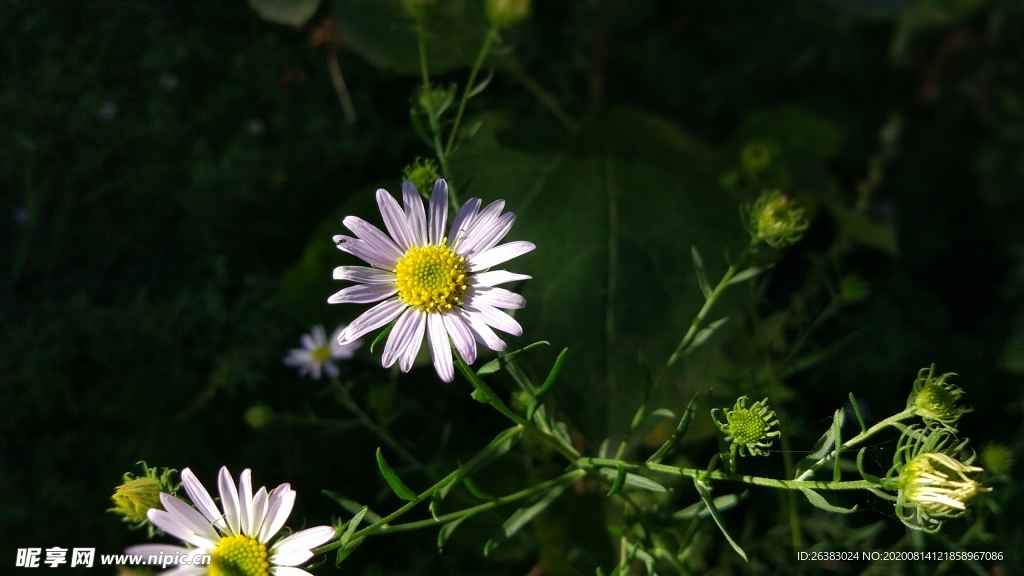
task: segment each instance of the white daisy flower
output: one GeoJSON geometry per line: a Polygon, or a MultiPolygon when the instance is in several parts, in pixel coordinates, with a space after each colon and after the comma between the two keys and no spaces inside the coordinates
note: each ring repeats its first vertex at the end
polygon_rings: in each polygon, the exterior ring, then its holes
{"type": "Polygon", "coordinates": [[[190,548],[160,544],[139,545],[127,549],[126,554],[178,556],[189,558],[189,564],[182,564],[161,574],[172,576],[270,576],[311,576],[309,572],[296,567],[313,558],[312,550],[334,538],[335,530],[332,526],[320,526],[304,530],[278,540],[272,545],[267,545],[281,529],[291,512],[296,494],[286,482],[268,493],[264,486],[253,493],[250,468],[243,471],[236,489],[233,479],[226,467],[222,467],[217,479],[223,512],[216,505],[206,489],[188,468],[181,472],[182,484],[196,508],[166,493],[160,493],[160,500],[165,510],[153,508],[147,513],[150,522],[168,534],[184,541],[190,548]],[[206,566],[201,563],[201,555],[211,555],[210,563],[206,566]]]}
{"type": "Polygon", "coordinates": [[[526,306],[524,298],[497,285],[531,277],[504,271],[486,271],[491,267],[533,250],[536,245],[522,240],[496,245],[509,231],[515,219],[514,213],[502,213],[505,201],[499,200],[482,209],[480,198],[469,199],[454,218],[449,233],[445,235],[448,206],[447,182],[440,178],[435,184],[429,203],[429,218],[415,186],[407,181],[403,183],[404,210],[386,190],[377,190],[377,201],[390,237],[376,227],[357,217],[347,216],[342,223],[357,236],[334,236],[338,248],[362,259],[373,267],[342,266],[335,269],[333,278],[357,282],[328,298],[330,303],[369,303],[384,300],[366,311],[341,332],[338,343],[346,344],[397,319],[389,336],[382,357],[383,366],[389,367],[397,361],[403,373],[410,370],[426,333],[434,366],[442,379],[450,382],[455,375],[449,339],[465,362],[470,365],[476,358],[476,341],[495,351],[503,351],[507,345],[493,333],[492,327],[518,337],[523,333],[520,325],[501,309],[518,309],[526,306]]]}
{"type": "Polygon", "coordinates": [[[321,369],[334,379],[340,375],[339,367],[331,360],[345,360],[351,358],[363,342],[357,340],[343,345],[338,342],[338,337],[344,329],[344,325],[339,326],[332,335],[330,342],[326,339],[324,327],[317,324],[309,334],[303,334],[300,340],[302,348],[290,350],[288,355],[284,360],[284,364],[298,368],[300,377],[308,374],[315,380],[320,379],[321,369]]]}

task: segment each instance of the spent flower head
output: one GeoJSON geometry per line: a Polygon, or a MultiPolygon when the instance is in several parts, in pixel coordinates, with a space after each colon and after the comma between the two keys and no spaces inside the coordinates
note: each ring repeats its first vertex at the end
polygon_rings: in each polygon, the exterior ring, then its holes
{"type": "Polygon", "coordinates": [[[174,494],[178,487],[171,482],[171,477],[176,470],[165,468],[150,468],[144,461],[139,463],[143,470],[143,476],[136,476],[130,472],[124,474],[122,484],[116,487],[112,499],[115,507],[108,510],[122,516],[124,521],[131,524],[133,528],[139,528],[148,524],[147,515],[150,509],[159,506],[161,493],[174,494]]]}
{"type": "Polygon", "coordinates": [[[516,215],[502,212],[505,202],[498,200],[481,210],[481,199],[471,197],[459,210],[445,236],[448,213],[448,187],[442,178],[434,184],[427,211],[415,186],[407,180],[402,186],[404,208],[384,189],[377,190],[377,201],[390,237],[375,226],[353,215],[342,221],[356,236],[335,235],[337,247],[369,263],[373,267],[341,266],[334,270],[334,279],[357,282],[330,297],[328,303],[378,303],[354,320],[338,337],[339,344],[346,345],[365,334],[395,321],[383,351],[382,364],[388,368],[397,362],[403,372],[410,371],[426,335],[436,371],[445,382],[454,379],[452,345],[468,365],[475,361],[478,341],[492,350],[503,351],[507,345],[493,333],[492,327],[518,337],[523,333],[520,324],[500,309],[517,309],[525,307],[524,297],[497,286],[531,277],[491,268],[535,249],[531,242],[515,241],[497,245],[512,228],[516,215]]]}
{"type": "Polygon", "coordinates": [[[748,408],[746,404],[749,397],[741,396],[731,410],[712,409],[712,417],[719,430],[726,434],[726,441],[730,442],[732,451],[738,451],[741,456],[745,456],[747,451],[752,456],[769,454],[765,449],[770,447],[774,438],[781,434],[778,430],[771,429],[779,423],[774,411],[769,408],[767,397],[760,401],[755,402],[748,408]],[[720,420],[719,413],[724,413],[725,423],[720,420]]]}
{"type": "Polygon", "coordinates": [[[796,242],[801,238],[802,232],[808,228],[809,223],[804,214],[804,209],[799,207],[793,200],[777,191],[763,192],[754,203],[745,207],[746,217],[745,225],[752,238],[756,242],[764,242],[774,248],[781,248],[796,242]]]}
{"type": "Polygon", "coordinates": [[[924,421],[928,425],[936,425],[954,430],[957,422],[962,415],[972,410],[959,405],[960,398],[964,395],[964,391],[957,386],[946,381],[956,373],[947,373],[937,377],[934,375],[935,365],[930,367],[921,369],[913,385],[913,389],[908,400],[908,408],[912,408],[924,421]]]}
{"type": "Polygon", "coordinates": [[[160,501],[164,509],[151,509],[148,513],[148,520],[168,534],[184,541],[190,548],[164,544],[146,544],[127,548],[126,554],[182,556],[188,557],[188,570],[184,571],[179,567],[162,573],[166,575],[215,576],[310,576],[308,572],[297,567],[313,558],[312,550],[331,540],[336,533],[332,526],[319,526],[303,530],[274,541],[286,522],[295,502],[296,493],[285,483],[268,492],[265,486],[253,491],[250,469],[243,470],[237,486],[227,468],[221,467],[218,478],[221,507],[217,506],[207,490],[188,468],[181,472],[182,485],[195,507],[167,494],[160,494],[160,501]],[[212,559],[207,566],[197,561],[205,554],[212,559]]]}
{"type": "Polygon", "coordinates": [[[322,371],[327,373],[331,378],[337,378],[341,372],[333,360],[345,360],[351,358],[362,343],[359,339],[341,345],[338,341],[338,336],[344,330],[345,325],[338,326],[328,341],[323,325],[317,325],[307,334],[303,334],[300,339],[303,348],[292,349],[284,360],[285,365],[297,367],[300,377],[309,374],[312,379],[319,380],[322,371]]]}
{"type": "Polygon", "coordinates": [[[932,532],[938,531],[945,519],[960,517],[965,511],[967,503],[979,492],[991,491],[972,478],[983,469],[969,464],[975,459],[973,455],[964,462],[958,458],[967,446],[967,440],[957,441],[948,430],[939,428],[923,428],[912,426],[905,430],[898,443],[893,465],[882,484],[887,488],[896,491],[896,512],[902,522],[910,528],[932,532]]]}

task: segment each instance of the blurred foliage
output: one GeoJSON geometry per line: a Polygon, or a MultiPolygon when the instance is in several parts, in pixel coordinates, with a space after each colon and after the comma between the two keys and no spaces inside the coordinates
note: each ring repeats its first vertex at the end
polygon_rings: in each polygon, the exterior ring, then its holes
{"type": "MultiPolygon", "coordinates": [[[[660,366],[701,303],[689,248],[697,245],[712,276],[721,272],[724,252],[746,242],[735,208],[763,186],[783,187],[799,200],[813,222],[800,245],[757,257],[772,269],[750,288],[736,288],[713,318],[732,315],[728,328],[674,372],[666,403],[701,395],[702,411],[739,394],[771,395],[788,449],[811,445],[852,390],[871,417],[901,408],[916,370],[933,363],[958,374],[973,410],[962,425],[976,445],[998,444],[1008,465],[971,516],[948,525],[935,545],[1005,551],[1004,573],[1023,573],[1020,483],[1024,392],[1024,79],[1021,67],[1024,7],[1010,0],[654,1],[597,1],[532,3],[531,17],[506,31],[487,65],[497,71],[462,125],[480,130],[452,155],[452,187],[461,197],[504,198],[519,218],[512,234],[539,245],[517,270],[535,276],[521,287],[530,304],[517,317],[527,333],[510,347],[547,338],[553,350],[526,357],[526,370],[538,379],[558,349],[572,348],[557,399],[594,452],[603,436],[620,437],[645,389],[642,368],[660,366]],[[843,280],[859,277],[868,297],[843,298],[843,280]],[[767,164],[744,153],[753,142],[767,150],[767,164]]],[[[318,490],[337,490],[382,512],[395,506],[376,469],[373,453],[379,443],[322,383],[299,379],[279,362],[309,326],[351,320],[356,307],[327,307],[333,266],[354,263],[329,243],[345,213],[375,220],[373,189],[398,189],[402,168],[430,152],[407,121],[419,81],[415,21],[400,1],[295,2],[300,13],[279,13],[280,2],[223,3],[0,1],[0,270],[0,489],[8,497],[0,509],[5,563],[19,546],[91,546],[109,554],[144,539],[106,512],[114,488],[137,461],[193,471],[210,483],[218,467],[251,468],[261,486],[289,481],[300,494],[292,525],[325,523],[344,511],[318,490]],[[358,119],[348,123],[332,65],[337,64],[358,119]]],[[[369,539],[341,568],[359,574],[522,574],[540,566],[555,574],[589,573],[608,564],[613,539],[602,528],[618,514],[594,486],[581,485],[485,560],[480,550],[511,510],[467,522],[437,554],[435,532],[369,539]]],[[[428,365],[403,376],[382,370],[367,341],[356,360],[341,366],[357,401],[424,463],[391,462],[415,491],[501,429],[461,382],[444,387],[428,365]]],[[[787,497],[759,491],[725,514],[732,533],[753,560],[745,566],[713,528],[697,532],[695,573],[792,573],[787,497]]],[[[461,83],[487,29],[481,2],[453,0],[424,8],[430,66],[438,86],[461,83]]],[[[885,502],[865,499],[854,516],[830,517],[799,501],[803,544],[907,546],[906,535],[885,502]]],[[[513,452],[476,479],[484,492],[504,493],[561,471],[555,460],[513,452]]],[[[696,419],[678,464],[703,462],[716,451],[710,419],[696,419]]],[[[671,496],[680,509],[698,501],[690,488],[671,496]]],[[[758,472],[783,469],[775,453],[758,472]]]]}

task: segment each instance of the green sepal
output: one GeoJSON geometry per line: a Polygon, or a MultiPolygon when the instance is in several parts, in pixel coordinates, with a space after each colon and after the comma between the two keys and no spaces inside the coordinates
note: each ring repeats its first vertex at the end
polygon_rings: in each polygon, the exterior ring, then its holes
{"type": "Polygon", "coordinates": [[[724,520],[721,515],[711,495],[709,487],[699,478],[694,477],[694,484],[702,500],[707,507],[711,516],[724,536],[732,547],[737,553],[745,561],[749,562],[746,554],[739,545],[729,534],[724,524],[724,520]]]}
{"type": "Polygon", "coordinates": [[[404,500],[411,501],[416,499],[417,495],[413,492],[400,480],[384,457],[380,448],[377,448],[376,456],[379,468],[386,481],[398,497],[404,500]]]}
{"type": "Polygon", "coordinates": [[[510,539],[521,529],[559,497],[569,484],[563,483],[554,486],[524,506],[515,511],[501,527],[497,533],[485,544],[483,552],[484,556],[488,556],[491,550],[510,539]]]}
{"type": "Polygon", "coordinates": [[[843,514],[851,514],[857,510],[857,505],[855,505],[849,509],[836,506],[831,504],[820,494],[808,488],[801,488],[800,490],[811,504],[818,508],[829,512],[843,514]]]}

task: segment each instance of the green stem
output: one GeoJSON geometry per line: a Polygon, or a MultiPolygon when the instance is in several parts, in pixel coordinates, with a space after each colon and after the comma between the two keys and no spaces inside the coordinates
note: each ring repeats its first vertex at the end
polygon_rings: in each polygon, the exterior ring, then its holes
{"type": "MultiPolygon", "coordinates": [[[[442,146],[438,121],[433,109],[433,104],[431,96],[431,87],[427,62],[425,34],[422,23],[417,28],[421,74],[423,84],[424,102],[427,108],[427,114],[433,138],[433,145],[441,167],[442,176],[446,179],[450,177],[446,155],[442,146]]],[[[455,192],[449,186],[449,195],[450,201],[457,210],[459,205],[455,192]]]]}
{"type": "Polygon", "coordinates": [[[573,447],[566,444],[556,435],[542,431],[534,424],[528,421],[511,410],[491,388],[463,361],[459,355],[455,353],[454,361],[457,368],[487,399],[491,406],[529,433],[535,436],[553,447],[561,453],[572,462],[576,461],[580,456],[573,447]]]}
{"type": "Polygon", "coordinates": [[[783,367],[788,366],[791,362],[809,341],[812,334],[829,318],[838,310],[842,302],[839,297],[835,297],[803,333],[791,349],[782,363],[783,367]]]}
{"type": "Polygon", "coordinates": [[[581,469],[575,469],[557,477],[512,494],[497,498],[489,502],[476,506],[429,519],[390,526],[382,527],[377,533],[382,534],[414,530],[422,528],[433,527],[490,510],[499,506],[527,498],[542,492],[554,486],[573,482],[585,476],[586,472],[581,469]]]}
{"type": "Polygon", "coordinates": [[[679,357],[693,341],[706,317],[739,269],[757,242],[753,240],[740,254],[727,270],[725,274],[716,286],[707,297],[704,304],[692,322],[686,333],[667,362],[665,368],[669,368],[677,361],[679,357]]]}
{"type": "Polygon", "coordinates": [[[838,446],[827,455],[823,457],[814,463],[806,470],[795,479],[798,481],[803,480],[809,477],[819,468],[827,462],[837,457],[843,451],[855,447],[871,436],[900,421],[911,417],[915,415],[914,409],[910,408],[881,421],[870,428],[838,446]]]}
{"type": "Polygon", "coordinates": [[[465,87],[450,134],[447,144],[444,150],[445,157],[450,155],[453,148],[459,126],[469,99],[470,94],[474,88],[476,77],[493,43],[498,37],[497,31],[493,26],[488,30],[483,44],[471,71],[467,85],[465,87]]]}
{"type": "Polygon", "coordinates": [[[716,471],[710,472],[698,469],[684,468],[652,463],[634,464],[619,460],[602,458],[579,458],[578,463],[583,466],[592,466],[608,468],[624,467],[628,471],[641,471],[645,470],[686,477],[738,482],[752,485],[791,490],[809,489],[822,490],[853,490],[871,488],[877,488],[878,485],[867,480],[830,482],[817,481],[781,480],[716,471]]]}

